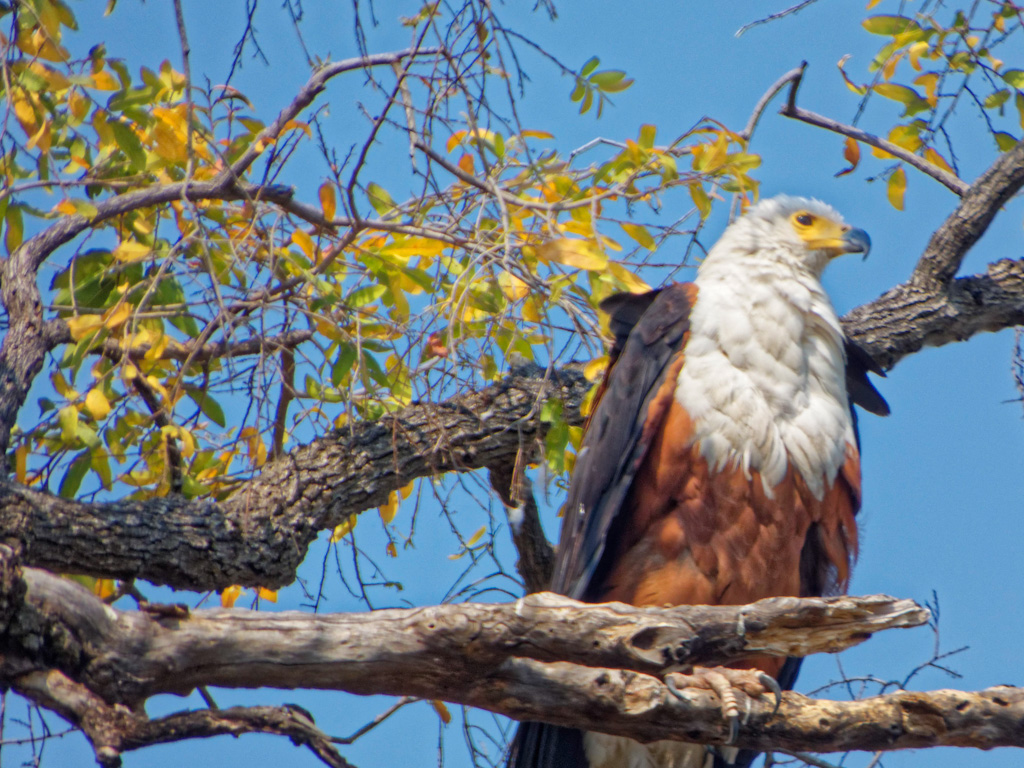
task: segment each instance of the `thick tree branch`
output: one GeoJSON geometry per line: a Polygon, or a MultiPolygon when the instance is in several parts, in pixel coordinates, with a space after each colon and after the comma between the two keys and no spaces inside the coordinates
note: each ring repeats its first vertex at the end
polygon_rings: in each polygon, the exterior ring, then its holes
{"type": "Polygon", "coordinates": [[[985,273],[955,279],[946,286],[923,285],[914,278],[891,289],[877,299],[855,309],[842,319],[845,332],[854,339],[884,368],[891,368],[903,358],[919,351],[926,346],[937,346],[968,339],[980,332],[990,332],[1024,324],[1024,260],[1002,260],[989,265],[985,273]]]}
{"type": "Polygon", "coordinates": [[[952,279],[970,248],[980,239],[1004,204],[1024,187],[1024,140],[1012,149],[1002,154],[967,190],[957,208],[933,234],[915,269],[912,282],[935,290],[952,279]]]}
{"type": "MultiPolygon", "coordinates": [[[[546,593],[503,605],[455,605],[334,615],[213,610],[168,614],[114,611],[77,584],[34,569],[17,569],[7,548],[0,550],[2,653],[0,680],[86,729],[100,756],[112,761],[123,749],[189,736],[254,729],[252,713],[235,718],[233,712],[187,713],[149,723],[138,706],[155,693],[185,693],[195,685],[337,689],[362,694],[411,695],[466,704],[513,716],[597,729],[646,740],[668,738],[722,743],[726,728],[715,695],[701,689],[684,689],[685,705],[670,696],[660,677],[670,669],[757,653],[784,655],[840,650],[886,628],[920,625],[929,614],[910,601],[883,598],[768,599],[750,606],[639,608],[618,604],[591,606],[546,593]]],[[[815,701],[787,692],[777,716],[770,701],[752,701],[738,741],[739,746],[796,750],[894,749],[941,744],[972,746],[1024,745],[1024,690],[1000,687],[981,692],[900,693],[856,702],[815,701]]],[[[258,729],[275,731],[257,716],[258,729]]]]}
{"type": "Polygon", "coordinates": [[[551,396],[562,398],[569,421],[579,423],[579,405],[589,386],[579,367],[567,367],[547,379],[542,372],[525,369],[498,384],[436,404],[415,404],[374,422],[357,423],[302,447],[267,465],[223,503],[176,498],[91,504],[65,499],[0,479],[0,538],[24,543],[24,562],[59,572],[73,572],[121,579],[140,578],[185,589],[218,589],[234,584],[275,587],[291,582],[309,544],[320,531],[336,526],[350,515],[385,503],[392,491],[419,477],[513,463],[522,451],[529,457],[547,427],[538,417],[538,405],[551,396]]]}

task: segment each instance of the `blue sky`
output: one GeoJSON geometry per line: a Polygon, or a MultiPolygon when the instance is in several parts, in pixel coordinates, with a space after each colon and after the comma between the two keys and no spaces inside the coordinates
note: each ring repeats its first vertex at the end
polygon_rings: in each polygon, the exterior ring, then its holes
{"type": "MultiPolygon", "coordinates": [[[[1024,427],[1010,372],[1013,332],[1005,331],[911,356],[878,385],[893,409],[889,419],[861,418],[864,484],[861,555],[850,590],[930,600],[934,590],[941,602],[941,648],[971,647],[948,662],[964,676],[957,681],[931,669],[914,678],[914,688],[978,688],[1004,683],[1024,685],[1018,638],[1024,633],[1019,586],[1024,580],[1024,531],[1018,519],[1024,497],[1024,427]]],[[[847,69],[858,80],[867,80],[866,67],[881,41],[860,29],[865,4],[823,0],[793,16],[735,37],[737,28],[789,2],[589,2],[560,3],[558,21],[528,11],[533,2],[498,5],[498,11],[569,65],[577,66],[596,53],[607,67],[624,69],[637,81],[598,122],[592,114],[580,117],[568,98],[571,82],[523,50],[531,81],[521,107],[526,126],[555,132],[559,149],[568,151],[596,136],[618,139],[636,136],[643,122],[659,126],[659,140],[680,133],[706,115],[741,128],[758,98],[776,78],[805,59],[810,63],[799,101],[808,108],[846,122],[855,114],[859,99],[844,87],[835,66],[842,55],[853,54],[847,69]]],[[[782,192],[820,197],[870,233],[875,247],[866,263],[852,258],[833,265],[824,280],[840,313],[869,300],[908,276],[930,233],[955,207],[955,197],[937,183],[911,172],[905,212],[895,211],[886,200],[884,183],[866,181],[885,166],[866,156],[856,173],[837,179],[833,174],[844,166],[841,137],[780,117],[775,105],[765,114],[751,148],[765,159],[757,174],[765,197],[782,192]]],[[[428,705],[417,703],[342,752],[355,766],[433,766],[442,747],[447,766],[470,766],[458,717],[445,729],[428,705]]],[[[76,4],[84,41],[105,40],[112,55],[155,68],[164,57],[179,65],[172,15],[168,5],[122,0],[110,20],[88,19],[92,4],[76,4]]],[[[458,548],[437,508],[421,510],[414,549],[404,551],[389,574],[406,585],[401,595],[381,597],[380,605],[438,603],[463,563],[446,558],[458,548]]],[[[201,761],[223,766],[320,765],[313,756],[280,738],[248,736],[157,747],[125,756],[125,766],[169,766],[201,761]]],[[[275,5],[257,19],[270,67],[249,60],[235,86],[247,93],[265,119],[276,113],[308,75],[275,5]]],[[[195,77],[222,83],[242,21],[240,6],[186,3],[195,77]]],[[[219,704],[296,702],[310,709],[326,732],[344,736],[389,705],[387,699],[317,693],[261,691],[215,693],[219,704]]],[[[849,675],[898,679],[931,655],[934,637],[923,628],[881,635],[841,657],[849,675]]],[[[307,2],[305,34],[312,49],[339,59],[356,54],[347,4],[307,2]]],[[[1020,754],[1008,750],[980,751],[946,750],[888,755],[882,763],[891,768],[915,766],[1000,768],[1020,764],[1020,754]]],[[[1022,209],[1019,201],[1005,210],[961,270],[969,274],[998,258],[1020,258],[1022,209]]],[[[980,122],[965,113],[959,125],[977,138],[959,144],[964,179],[972,180],[995,156],[980,122]]],[[[413,9],[386,1],[375,4],[383,28],[369,31],[371,51],[404,47],[407,30],[389,31],[392,19],[413,9]]],[[[355,77],[328,90],[332,124],[340,130],[352,119],[362,83],[355,77]]],[[[51,765],[89,764],[91,754],[80,736],[69,736],[46,747],[51,765]]],[[[835,658],[818,656],[807,661],[797,689],[807,691],[840,677],[835,658]]],[[[313,201],[323,172],[311,154],[290,170],[301,199],[313,201]]],[[[883,133],[899,116],[894,104],[875,99],[860,126],[883,133]]],[[[463,530],[472,531],[490,516],[462,497],[454,504],[463,530]]],[[[328,582],[327,610],[359,610],[335,578],[328,582]]],[[[321,539],[300,575],[316,586],[326,545],[321,539]]],[[[165,697],[149,709],[160,714],[200,703],[165,697]]],[[[546,511],[549,535],[556,536],[557,492],[552,489],[546,511]]],[[[299,588],[284,591],[280,607],[299,607],[304,601],[299,588]]],[[[369,533],[359,544],[379,553],[381,544],[369,533]]],[[[896,13],[899,3],[889,0],[873,11],[896,13]]],[[[718,212],[708,227],[719,233],[725,222],[718,212]]],[[[396,523],[408,527],[411,511],[403,508],[396,523]]],[[[846,764],[865,765],[868,757],[854,754],[846,764]]],[[[477,712],[472,721],[486,726],[492,718],[477,712]]],[[[676,258],[670,243],[660,261],[676,258]]],[[[514,558],[508,550],[500,554],[510,568],[514,558]]]]}

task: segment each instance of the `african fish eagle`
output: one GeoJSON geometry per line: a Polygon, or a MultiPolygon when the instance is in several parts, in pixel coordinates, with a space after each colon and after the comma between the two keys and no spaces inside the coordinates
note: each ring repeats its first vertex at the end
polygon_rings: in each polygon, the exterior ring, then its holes
{"type": "MultiPolygon", "coordinates": [[[[694,281],[643,294],[618,294],[602,302],[614,338],[609,367],[587,426],[568,492],[552,590],[588,602],[619,601],[635,605],[744,604],[772,596],[819,596],[844,592],[857,551],[856,514],[860,504],[859,449],[853,403],[881,416],[889,412],[887,404],[868,379],[867,371],[882,373],[867,354],[845,337],[835,311],[819,280],[832,258],[849,253],[867,254],[870,242],[866,232],[849,227],[834,209],[816,200],[782,196],[762,201],[729,226],[699,266],[694,281]]],[[[511,768],[705,768],[712,765],[748,765],[757,754],[670,741],[641,744],[626,738],[525,722],[516,736],[510,761],[511,768]]],[[[762,657],[739,664],[745,675],[767,674],[787,689],[795,679],[800,660],[762,657]]],[[[696,670],[686,684],[712,687],[739,678],[738,670],[696,670]]]]}

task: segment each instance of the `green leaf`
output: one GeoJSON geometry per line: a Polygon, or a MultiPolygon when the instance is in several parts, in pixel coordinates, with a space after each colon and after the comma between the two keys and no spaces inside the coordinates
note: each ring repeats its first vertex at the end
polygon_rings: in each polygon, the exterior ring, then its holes
{"type": "Polygon", "coordinates": [[[645,124],[641,126],[638,143],[643,148],[648,149],[652,149],[654,145],[657,129],[655,125],[645,124]]]}
{"type": "Polygon", "coordinates": [[[5,242],[8,253],[13,253],[22,242],[24,230],[23,222],[20,205],[13,205],[8,207],[4,217],[6,223],[5,242]]]}
{"type": "Polygon", "coordinates": [[[226,420],[224,412],[219,403],[206,391],[190,385],[184,385],[183,388],[188,397],[193,401],[203,414],[210,418],[214,423],[223,428],[226,426],[226,420]]]}
{"type": "Polygon", "coordinates": [[[580,71],[580,75],[583,77],[587,77],[590,73],[594,71],[601,61],[597,56],[595,56],[586,61],[580,71]]]}
{"type": "Polygon", "coordinates": [[[895,36],[908,31],[923,31],[919,24],[910,18],[894,15],[877,15],[866,19],[861,23],[865,30],[872,34],[891,36],[895,36]]]}
{"type": "Polygon", "coordinates": [[[76,425],[76,435],[87,448],[93,449],[98,447],[102,444],[95,430],[80,421],[76,425]]]}
{"type": "Polygon", "coordinates": [[[372,207],[376,210],[379,215],[384,215],[395,207],[395,203],[386,190],[376,183],[372,182],[367,186],[367,194],[372,207]]]}
{"type": "Polygon", "coordinates": [[[991,94],[984,99],[983,106],[988,109],[993,109],[1002,107],[1010,97],[1011,91],[1008,89],[1002,89],[991,94]]]}
{"type": "Polygon", "coordinates": [[[387,291],[387,287],[381,284],[374,284],[374,285],[363,287],[352,292],[345,301],[346,305],[352,308],[357,308],[365,306],[381,298],[387,291]]]}
{"type": "Polygon", "coordinates": [[[879,83],[872,87],[875,92],[884,97],[899,102],[905,106],[904,116],[910,116],[918,112],[925,111],[931,108],[927,101],[920,96],[915,90],[909,87],[893,83],[879,83]]]}
{"type": "Polygon", "coordinates": [[[129,126],[116,120],[110,120],[108,123],[118,147],[124,152],[134,170],[143,170],[146,165],[146,155],[139,138],[129,126]]]}
{"type": "Polygon", "coordinates": [[[563,407],[562,401],[556,398],[550,398],[542,406],[540,414],[541,421],[545,423],[553,423],[562,419],[563,407]]]}
{"type": "Polygon", "coordinates": [[[602,89],[615,85],[625,79],[626,73],[622,71],[614,70],[606,70],[594,74],[589,78],[590,82],[602,89]]]}
{"type": "Polygon", "coordinates": [[[1014,148],[1018,144],[1018,139],[1006,132],[995,132],[994,137],[999,150],[1005,152],[1014,148]]]}
{"type": "Polygon", "coordinates": [[[1024,89],[1024,70],[1016,69],[1012,69],[1004,72],[1001,75],[1004,81],[1011,87],[1019,89],[1024,89]]]}
{"type": "Polygon", "coordinates": [[[581,100],[588,91],[587,85],[585,80],[581,78],[577,78],[574,88],[570,95],[571,102],[577,102],[581,100]]]}
{"type": "Polygon", "coordinates": [[[354,345],[345,343],[340,345],[337,356],[332,366],[331,373],[331,381],[334,386],[339,386],[352,368],[355,362],[357,355],[357,351],[354,345]]]}
{"type": "Polygon", "coordinates": [[[78,454],[65,473],[61,481],[59,489],[59,495],[64,498],[72,498],[76,496],[82,481],[91,464],[91,451],[85,450],[78,454]]]}

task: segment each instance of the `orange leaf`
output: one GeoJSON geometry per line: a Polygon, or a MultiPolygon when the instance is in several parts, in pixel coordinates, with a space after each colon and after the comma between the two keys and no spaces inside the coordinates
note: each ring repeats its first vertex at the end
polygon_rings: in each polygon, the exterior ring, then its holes
{"type": "Polygon", "coordinates": [[[842,176],[850,173],[855,170],[859,162],[860,156],[860,151],[859,144],[852,138],[848,137],[845,141],[843,156],[850,163],[849,167],[843,169],[836,173],[836,177],[842,176]]]}
{"type": "Polygon", "coordinates": [[[221,604],[223,608],[231,608],[241,594],[243,588],[237,584],[226,588],[221,593],[221,604]]]}
{"type": "Polygon", "coordinates": [[[431,705],[434,709],[444,724],[447,725],[451,722],[451,715],[444,702],[437,700],[431,700],[431,705]]]}

